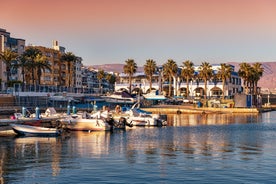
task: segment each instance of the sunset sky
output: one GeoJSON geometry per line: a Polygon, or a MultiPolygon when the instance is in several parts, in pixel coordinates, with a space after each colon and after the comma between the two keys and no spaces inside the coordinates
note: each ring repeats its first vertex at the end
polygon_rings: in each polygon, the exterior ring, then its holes
{"type": "Polygon", "coordinates": [[[147,59],[154,59],[159,65],[163,64],[169,59],[174,59],[180,66],[184,60],[190,60],[196,64],[200,64],[204,61],[211,63],[234,62],[265,62],[276,61],[276,0],[271,0],[0,0],[0,27],[10,32],[12,37],[26,39],[26,45],[30,44],[48,47],[52,46],[52,40],[58,40],[60,45],[66,47],[66,51],[71,52],[83,58],[83,64],[88,65],[118,63],[124,64],[125,60],[131,58],[140,66],[144,65],[147,59]]]}

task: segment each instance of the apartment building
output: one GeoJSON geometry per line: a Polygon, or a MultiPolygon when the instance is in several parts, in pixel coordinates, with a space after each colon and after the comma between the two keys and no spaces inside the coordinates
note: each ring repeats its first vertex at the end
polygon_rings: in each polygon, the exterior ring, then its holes
{"type": "Polygon", "coordinates": [[[43,46],[27,46],[26,49],[30,47],[33,47],[38,49],[45,55],[50,66],[51,70],[47,69],[45,69],[42,73],[40,80],[40,84],[38,85],[44,86],[44,90],[49,91],[47,90],[53,91],[51,90],[58,91],[79,92],[82,88],[82,76],[81,71],[82,63],[80,58],[74,63],[70,63],[70,65],[68,65],[68,63],[61,61],[61,57],[63,53],[64,54],[66,49],[63,47],[59,46],[57,41],[53,41],[53,43],[52,48],[48,48],[43,46]],[[71,75],[71,77],[68,76],[71,75]]]}
{"type": "MultiPolygon", "coordinates": [[[[25,48],[25,40],[20,38],[15,38],[11,37],[10,32],[8,32],[4,29],[0,28],[0,51],[3,52],[8,49],[15,52],[19,55],[20,55],[24,52],[25,48]]],[[[0,90],[6,90],[7,88],[7,77],[6,66],[4,62],[0,60],[0,75],[1,83],[0,90]]],[[[19,69],[13,68],[11,68],[11,80],[22,80],[22,77],[20,67],[19,69]]]]}

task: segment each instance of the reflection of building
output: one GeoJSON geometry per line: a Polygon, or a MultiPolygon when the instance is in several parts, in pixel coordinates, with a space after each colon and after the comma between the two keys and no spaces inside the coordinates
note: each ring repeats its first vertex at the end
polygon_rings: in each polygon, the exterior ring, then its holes
{"type": "MultiPolygon", "coordinates": [[[[10,37],[10,33],[5,30],[0,28],[0,52],[3,52],[8,49],[19,54],[19,55],[23,53],[25,48],[25,39],[15,38],[10,37]]],[[[5,63],[0,60],[0,79],[2,79],[2,83],[0,89],[0,90],[5,89],[6,89],[7,77],[6,67],[5,63]]],[[[21,71],[21,70],[15,68],[11,68],[11,80],[22,80],[21,71]]]]}
{"type": "MultiPolygon", "coordinates": [[[[242,91],[241,83],[241,79],[236,71],[231,73],[231,77],[225,82],[225,93],[224,91],[225,96],[231,96],[242,91]]],[[[132,80],[132,92],[136,91],[140,88],[144,93],[148,93],[150,88],[149,82],[144,73],[140,72],[141,73],[135,73],[132,80]]],[[[222,81],[214,77],[207,82],[207,97],[218,97],[222,95],[223,88],[222,81]]],[[[204,92],[204,80],[194,78],[194,79],[190,81],[189,86],[189,93],[187,96],[192,97],[199,96],[203,96],[204,92]]],[[[158,70],[153,76],[152,84],[152,88],[161,92],[167,91],[169,86],[168,82],[164,80],[162,74],[162,70],[158,70]]],[[[172,86],[173,90],[175,96],[186,96],[186,92],[187,85],[185,80],[181,79],[178,74],[178,77],[174,77],[172,86]]],[[[128,77],[126,74],[120,73],[118,82],[115,85],[115,91],[120,90],[128,90],[129,86],[128,77]]],[[[220,65],[212,65],[213,74],[217,74],[220,67],[220,65]]],[[[197,73],[198,75],[199,66],[195,66],[195,77],[197,73]]],[[[233,65],[233,69],[235,69],[233,65]]]]}

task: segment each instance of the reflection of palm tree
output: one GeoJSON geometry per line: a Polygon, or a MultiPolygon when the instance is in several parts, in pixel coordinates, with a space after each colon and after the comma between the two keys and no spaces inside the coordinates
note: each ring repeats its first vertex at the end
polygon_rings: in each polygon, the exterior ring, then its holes
{"type": "Polygon", "coordinates": [[[135,73],[136,73],[137,69],[137,65],[133,59],[129,59],[125,61],[125,64],[123,68],[125,74],[128,75],[129,79],[129,93],[131,93],[132,78],[135,73]]]}
{"type": "Polygon", "coordinates": [[[150,91],[151,93],[152,85],[152,79],[153,75],[156,71],[156,62],[154,60],[150,59],[148,59],[147,61],[146,59],[146,64],[144,66],[144,71],[150,83],[150,91]]]}
{"type": "Polygon", "coordinates": [[[171,59],[169,59],[163,66],[163,71],[165,76],[168,76],[169,80],[169,89],[168,96],[171,96],[172,82],[173,76],[174,78],[177,72],[178,68],[178,67],[175,61],[171,59]]]}
{"type": "Polygon", "coordinates": [[[189,82],[194,76],[194,66],[193,62],[192,62],[188,60],[187,60],[183,62],[183,66],[182,66],[183,68],[181,72],[181,76],[186,79],[186,97],[188,97],[189,91],[189,82]]]}
{"type": "Polygon", "coordinates": [[[10,80],[11,74],[11,68],[14,60],[15,61],[17,58],[18,54],[8,49],[8,50],[3,51],[5,52],[0,53],[0,59],[4,62],[6,66],[7,82],[11,81],[10,80]]]}
{"type": "Polygon", "coordinates": [[[232,71],[233,73],[233,68],[228,64],[222,63],[220,68],[219,69],[217,74],[218,78],[222,80],[222,97],[224,100],[225,92],[225,84],[226,80],[230,78],[231,76],[232,71]]]}
{"type": "Polygon", "coordinates": [[[204,100],[208,99],[207,98],[207,81],[212,77],[213,73],[212,66],[211,67],[210,63],[206,62],[203,62],[199,67],[199,77],[204,80],[204,100]]]}

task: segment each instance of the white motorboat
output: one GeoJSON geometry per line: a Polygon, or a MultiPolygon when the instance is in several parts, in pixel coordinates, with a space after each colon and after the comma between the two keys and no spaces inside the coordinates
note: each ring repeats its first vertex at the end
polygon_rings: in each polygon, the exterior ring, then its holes
{"type": "Polygon", "coordinates": [[[149,112],[144,111],[139,108],[139,103],[137,103],[133,105],[132,108],[122,113],[115,113],[113,114],[113,118],[116,120],[123,117],[126,121],[126,125],[130,127],[135,126],[165,126],[167,125],[167,121],[161,118],[162,117],[158,114],[153,114],[149,112]]]}
{"type": "Polygon", "coordinates": [[[56,128],[49,128],[37,126],[24,125],[20,124],[10,124],[10,125],[16,134],[17,133],[18,135],[33,136],[57,136],[61,134],[62,132],[62,131],[56,128]]]}
{"type": "Polygon", "coordinates": [[[58,120],[60,124],[64,125],[67,129],[75,131],[107,131],[120,128],[121,129],[125,128],[125,122],[121,120],[122,121],[117,121],[115,122],[113,118],[110,117],[107,111],[105,112],[98,111],[97,113],[91,114],[84,112],[80,114],[74,114],[62,119],[58,120]]]}
{"type": "Polygon", "coordinates": [[[142,113],[142,112],[137,109],[131,109],[126,113],[130,113],[128,114],[130,115],[125,117],[127,122],[130,126],[157,126],[161,127],[162,126],[166,126],[167,124],[167,122],[165,120],[161,119],[159,115],[157,114],[142,113]]]}
{"type": "Polygon", "coordinates": [[[151,92],[143,95],[144,99],[149,100],[166,100],[167,99],[163,94],[159,94],[158,91],[154,90],[151,92]]]}
{"type": "Polygon", "coordinates": [[[105,101],[110,103],[114,103],[121,104],[119,103],[126,104],[135,104],[133,103],[137,102],[137,98],[136,98],[132,96],[128,92],[124,91],[118,91],[106,96],[102,96],[103,99],[105,99],[105,101]]]}

